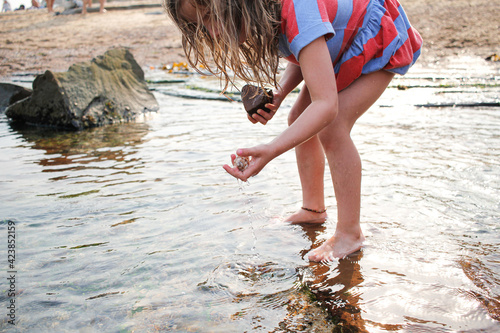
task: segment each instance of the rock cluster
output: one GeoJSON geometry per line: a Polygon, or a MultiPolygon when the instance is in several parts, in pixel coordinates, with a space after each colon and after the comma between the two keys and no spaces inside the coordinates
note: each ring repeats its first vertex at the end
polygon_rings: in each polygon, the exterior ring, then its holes
{"type": "Polygon", "coordinates": [[[6,114],[12,121],[38,125],[42,125],[75,130],[134,120],[137,116],[146,112],[158,110],[159,106],[155,98],[148,88],[144,78],[144,73],[129,51],[123,48],[116,48],[107,51],[104,55],[97,57],[91,61],[72,65],[67,72],[55,73],[49,70],[34,79],[32,95],[14,103],[6,108],[6,114]]]}

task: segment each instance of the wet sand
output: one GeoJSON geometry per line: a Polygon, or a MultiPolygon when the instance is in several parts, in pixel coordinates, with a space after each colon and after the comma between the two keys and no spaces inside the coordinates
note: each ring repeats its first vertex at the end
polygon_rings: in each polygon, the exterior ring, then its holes
{"type": "MultiPolygon", "coordinates": [[[[156,67],[185,59],[179,33],[164,13],[159,0],[114,1],[106,3],[107,12],[103,14],[97,13],[62,15],[49,14],[45,9],[30,11],[4,13],[0,14],[0,78],[19,73],[39,73],[49,69],[56,71],[65,71],[71,64],[82,61],[86,61],[105,52],[109,48],[116,46],[128,47],[140,65],[144,67],[156,67]],[[140,6],[150,5],[146,8],[140,6]]],[[[498,6],[494,0],[445,0],[437,2],[433,0],[401,0],[412,23],[421,33],[425,42],[424,52],[420,60],[420,64],[434,64],[447,58],[465,55],[485,58],[494,53],[500,53],[500,38],[497,13],[498,6]]],[[[97,9],[98,4],[94,4],[92,8],[97,9]]],[[[55,10],[62,11],[63,7],[55,10]]]]}

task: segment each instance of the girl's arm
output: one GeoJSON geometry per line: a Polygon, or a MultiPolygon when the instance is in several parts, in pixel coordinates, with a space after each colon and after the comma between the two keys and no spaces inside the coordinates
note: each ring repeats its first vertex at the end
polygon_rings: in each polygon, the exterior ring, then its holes
{"type": "Polygon", "coordinates": [[[255,123],[259,122],[265,126],[269,120],[271,120],[274,115],[287,95],[297,87],[303,79],[301,71],[300,66],[294,64],[289,62],[280,80],[278,85],[278,89],[273,91],[273,103],[266,104],[266,107],[272,112],[267,112],[263,110],[259,110],[251,116],[248,116],[250,121],[255,124],[255,123]]]}
{"type": "Polygon", "coordinates": [[[302,49],[299,56],[300,70],[310,95],[311,103],[297,119],[297,120],[277,137],[269,143],[246,149],[240,149],[237,151],[238,155],[251,157],[251,161],[250,165],[244,172],[240,172],[237,168],[232,168],[226,165],[224,169],[235,177],[245,181],[250,177],[258,174],[263,167],[271,160],[285,152],[299,145],[318,133],[327,125],[334,120],[338,112],[338,97],[336,87],[335,76],[332,63],[325,39],[320,37],[302,49]]]}
{"type": "Polygon", "coordinates": [[[286,96],[302,82],[303,78],[300,66],[293,63],[289,62],[279,82],[279,90],[278,90],[281,95],[286,96]]]}
{"type": "Polygon", "coordinates": [[[333,66],[329,51],[324,38],[320,37],[302,49],[299,55],[299,61],[302,75],[309,93],[311,99],[311,103],[295,121],[295,122],[269,144],[277,156],[290,149],[304,142],[321,131],[327,125],[335,119],[338,112],[338,97],[333,66]]]}

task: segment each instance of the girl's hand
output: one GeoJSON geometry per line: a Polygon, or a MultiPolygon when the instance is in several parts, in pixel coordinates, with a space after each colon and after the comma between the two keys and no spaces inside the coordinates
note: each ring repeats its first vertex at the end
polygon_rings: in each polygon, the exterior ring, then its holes
{"type": "MultiPolygon", "coordinates": [[[[238,156],[246,157],[250,158],[250,162],[248,168],[243,171],[241,171],[235,166],[224,165],[223,168],[230,174],[234,177],[243,181],[247,181],[251,177],[257,175],[272,158],[271,150],[268,145],[260,145],[252,148],[242,149],[238,149],[237,152],[238,156]]],[[[231,154],[231,161],[233,162],[236,156],[237,155],[231,154]]]]}
{"type": "Polygon", "coordinates": [[[264,106],[270,110],[270,112],[267,112],[261,109],[260,109],[255,113],[251,116],[247,115],[249,120],[254,124],[259,123],[266,125],[269,120],[271,120],[276,113],[282,102],[284,98],[282,94],[281,90],[273,90],[273,103],[269,103],[264,106]]]}

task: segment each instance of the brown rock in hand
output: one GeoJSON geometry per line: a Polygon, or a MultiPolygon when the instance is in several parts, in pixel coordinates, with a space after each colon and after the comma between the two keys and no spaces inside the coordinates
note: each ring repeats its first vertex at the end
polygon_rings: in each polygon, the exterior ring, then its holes
{"type": "Polygon", "coordinates": [[[246,111],[250,116],[257,112],[260,109],[270,113],[270,110],[264,106],[268,103],[272,103],[273,99],[273,95],[272,90],[265,90],[259,87],[251,85],[245,85],[242,89],[241,94],[244,107],[246,111]]]}

